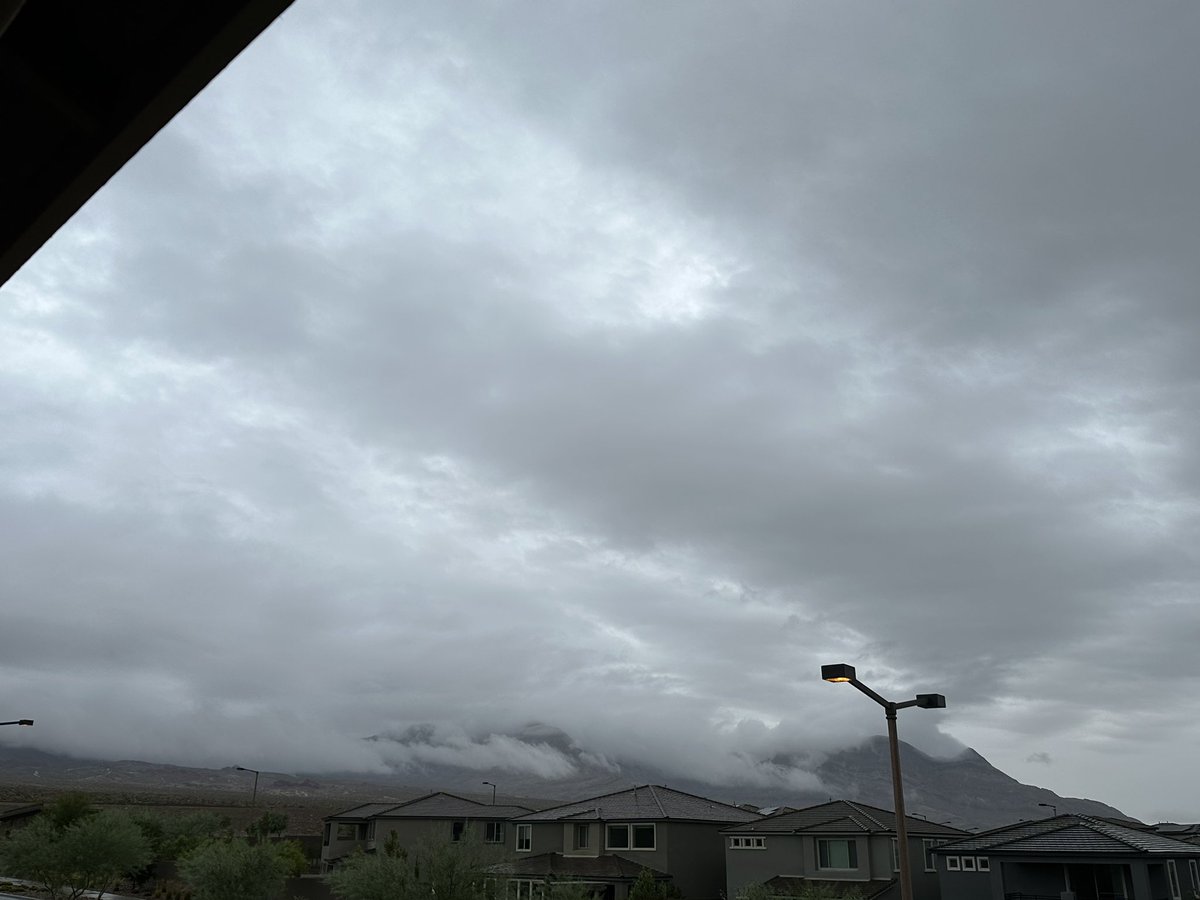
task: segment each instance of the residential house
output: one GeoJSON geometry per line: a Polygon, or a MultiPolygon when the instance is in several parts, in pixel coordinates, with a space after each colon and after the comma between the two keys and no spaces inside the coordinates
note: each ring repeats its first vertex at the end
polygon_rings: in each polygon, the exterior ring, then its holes
{"type": "Polygon", "coordinates": [[[1189,900],[1200,895],[1200,846],[1168,837],[1143,827],[1080,814],[1064,814],[1045,819],[1011,825],[943,845],[935,850],[944,900],[1011,900],[1015,898],[1066,900],[1189,900]]]}
{"type": "MultiPolygon", "coordinates": [[[[784,896],[797,893],[807,885],[819,885],[834,893],[840,888],[850,889],[866,898],[899,898],[899,856],[894,812],[849,801],[839,800],[797,810],[785,809],[778,813],[724,830],[728,898],[752,884],[765,884],[773,894],[784,896]]],[[[938,900],[940,894],[932,850],[946,841],[964,836],[966,832],[909,815],[906,820],[913,891],[915,900],[938,900]]]]}
{"type": "Polygon", "coordinates": [[[482,843],[493,845],[502,854],[511,843],[508,820],[531,811],[525,806],[485,804],[439,791],[403,803],[376,803],[363,805],[326,817],[322,838],[321,867],[326,871],[339,860],[359,849],[369,853],[383,848],[392,834],[400,847],[413,847],[426,840],[459,841],[470,829],[482,843]]]}
{"type": "Polygon", "coordinates": [[[644,868],[660,881],[669,882],[688,900],[716,900],[726,888],[722,828],[759,819],[755,812],[658,785],[645,785],[524,815],[512,820],[514,860],[495,869],[509,879],[518,900],[537,896],[541,885],[558,878],[588,883],[600,900],[625,900],[630,887],[644,868]]]}

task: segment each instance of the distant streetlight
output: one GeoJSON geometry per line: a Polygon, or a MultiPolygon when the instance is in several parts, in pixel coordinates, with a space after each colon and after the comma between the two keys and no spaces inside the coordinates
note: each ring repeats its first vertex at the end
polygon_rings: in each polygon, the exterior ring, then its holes
{"type": "Polygon", "coordinates": [[[847,664],[822,665],[821,675],[824,680],[834,683],[849,683],[868,696],[884,708],[887,722],[892,774],[900,874],[901,900],[913,900],[906,822],[896,720],[898,710],[915,706],[921,708],[946,708],[945,696],[938,694],[918,694],[914,699],[899,703],[887,700],[864,684],[857,680],[855,667],[847,664]]]}
{"type": "Polygon", "coordinates": [[[489,781],[483,781],[482,784],[485,785],[490,785],[492,789],[492,805],[495,806],[496,794],[496,785],[489,781]]]}
{"type": "Polygon", "coordinates": [[[14,725],[30,727],[34,725],[34,720],[30,719],[20,719],[16,720],[6,721],[0,722],[0,725],[14,725]]]}
{"type": "Polygon", "coordinates": [[[1040,807],[1046,807],[1052,809],[1052,816],[1057,816],[1057,809],[1056,805],[1048,803],[1043,802],[1039,802],[1037,805],[1040,807]]]}
{"type": "Polygon", "coordinates": [[[239,771],[253,772],[255,776],[253,786],[251,807],[253,807],[256,802],[257,788],[260,771],[245,767],[237,766],[234,768],[239,771]]]}

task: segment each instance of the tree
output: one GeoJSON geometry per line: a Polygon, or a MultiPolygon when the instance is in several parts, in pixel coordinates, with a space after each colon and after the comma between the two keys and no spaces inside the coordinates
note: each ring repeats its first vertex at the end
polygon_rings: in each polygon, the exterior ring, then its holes
{"type": "Polygon", "coordinates": [[[120,879],[145,867],[152,859],[152,846],[128,814],[116,811],[80,813],[76,814],[41,816],[9,838],[0,850],[0,857],[8,873],[35,881],[54,897],[64,896],[71,900],[76,900],[87,890],[103,895],[120,879]],[[68,823],[60,828],[58,822],[68,823]]]}
{"type": "Polygon", "coordinates": [[[288,825],[288,815],[272,811],[266,811],[260,818],[247,827],[247,836],[261,840],[265,840],[272,834],[282,836],[288,825]]]}
{"type": "Polygon", "coordinates": [[[681,892],[671,883],[658,881],[651,870],[647,868],[643,868],[630,889],[628,900],[671,900],[682,896],[681,892]]]}
{"type": "Polygon", "coordinates": [[[329,877],[330,890],[341,900],[427,900],[432,894],[439,900],[488,900],[496,877],[488,870],[501,859],[494,849],[482,844],[473,829],[466,829],[460,840],[453,842],[431,839],[424,840],[409,850],[388,841],[384,853],[367,855],[358,853],[340,864],[329,877]]]}
{"type": "Polygon", "coordinates": [[[289,870],[287,852],[281,849],[283,845],[262,843],[252,845],[244,839],[237,838],[226,841],[214,840],[202,845],[184,856],[179,863],[179,875],[193,890],[196,900],[269,900],[280,895],[289,870]]]}
{"type": "Polygon", "coordinates": [[[205,843],[217,837],[230,835],[230,822],[228,817],[212,812],[201,812],[183,815],[167,816],[155,812],[144,811],[133,814],[133,819],[150,843],[155,859],[164,860],[176,860],[205,843]]]}

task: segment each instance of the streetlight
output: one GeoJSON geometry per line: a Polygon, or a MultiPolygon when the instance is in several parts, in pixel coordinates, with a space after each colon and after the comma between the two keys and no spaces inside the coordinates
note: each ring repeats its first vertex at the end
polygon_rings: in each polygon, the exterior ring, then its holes
{"type": "Polygon", "coordinates": [[[492,789],[492,805],[495,806],[496,794],[496,785],[489,781],[483,781],[482,784],[485,785],[490,785],[492,789]]]}
{"type": "Polygon", "coordinates": [[[31,719],[18,719],[20,720],[15,720],[0,722],[0,726],[5,725],[14,725],[30,727],[34,725],[34,721],[31,719]]]}
{"type": "Polygon", "coordinates": [[[254,781],[252,795],[252,801],[251,806],[255,806],[257,792],[257,788],[260,771],[240,766],[234,767],[238,771],[242,771],[253,772],[255,776],[254,781]]]}
{"type": "Polygon", "coordinates": [[[917,694],[915,699],[898,703],[887,700],[861,682],[857,680],[855,668],[847,664],[822,665],[821,675],[824,680],[834,683],[849,683],[868,696],[884,708],[887,722],[893,786],[900,874],[901,900],[913,900],[909,854],[896,720],[898,710],[915,706],[921,708],[946,708],[945,696],[938,694],[917,694]]]}
{"type": "Polygon", "coordinates": [[[1040,807],[1046,807],[1052,809],[1052,816],[1057,816],[1057,809],[1056,805],[1048,803],[1043,802],[1039,802],[1037,805],[1040,807]]]}

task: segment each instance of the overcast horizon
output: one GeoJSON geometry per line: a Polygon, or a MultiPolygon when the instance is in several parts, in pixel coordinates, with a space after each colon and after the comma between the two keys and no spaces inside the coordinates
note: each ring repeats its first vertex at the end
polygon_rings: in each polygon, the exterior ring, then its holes
{"type": "Polygon", "coordinates": [[[944,692],[949,708],[903,712],[900,737],[935,755],[971,747],[1018,780],[1109,803],[1144,820],[1199,821],[1200,620],[1197,616],[1200,368],[1196,94],[1200,8],[1175,5],[616,2],[317,3],[298,0],[0,289],[0,556],[2,719],[33,716],[35,729],[0,729],[0,743],[93,756],[291,771],[378,770],[387,761],[361,737],[433,722],[465,765],[561,766],[514,757],[501,736],[535,720],[563,729],[597,757],[653,763],[690,778],[763,779],[759,760],[798,748],[818,755],[884,731],[880,709],[852,689],[819,681],[821,664],[846,661],[884,695],[944,692]]]}

